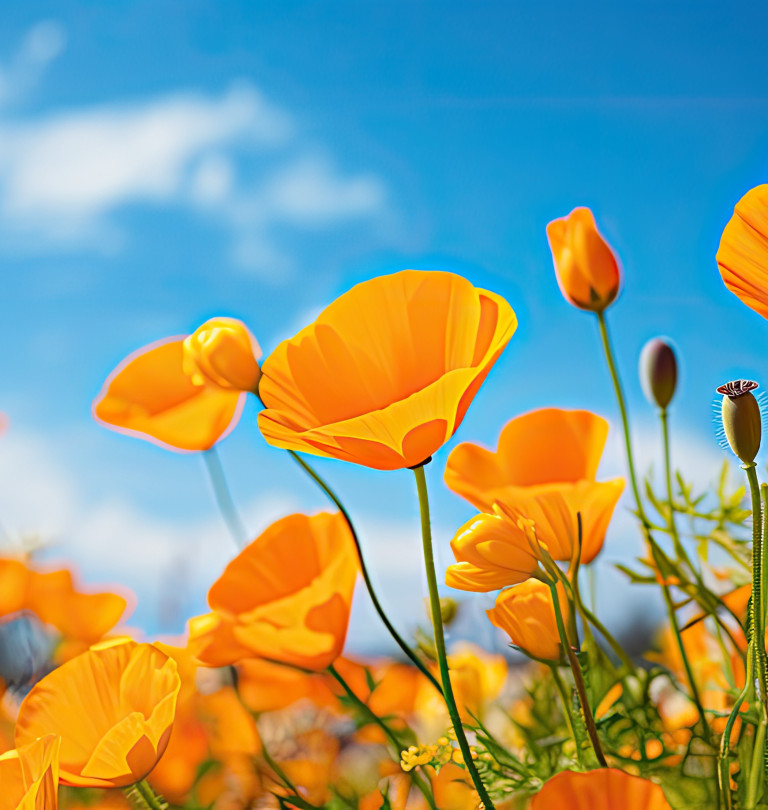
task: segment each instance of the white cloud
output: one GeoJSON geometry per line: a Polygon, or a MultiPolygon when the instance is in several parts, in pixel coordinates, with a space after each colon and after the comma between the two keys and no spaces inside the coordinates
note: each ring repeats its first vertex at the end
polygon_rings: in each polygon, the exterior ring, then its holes
{"type": "MultiPolygon", "coordinates": [[[[34,117],[7,113],[0,118],[0,247],[38,251],[84,249],[117,250],[125,241],[115,215],[128,206],[180,207],[209,218],[232,233],[232,262],[277,282],[290,274],[291,260],[274,232],[281,228],[315,230],[378,215],[384,210],[386,194],[383,181],[369,173],[347,175],[322,145],[307,143],[296,130],[292,114],[269,101],[249,82],[239,82],[218,96],[189,91],[177,92],[138,101],[91,105],[34,117]]],[[[0,71],[0,102],[23,95],[64,47],[65,33],[56,23],[42,23],[31,30],[9,68],[0,71]]]]}

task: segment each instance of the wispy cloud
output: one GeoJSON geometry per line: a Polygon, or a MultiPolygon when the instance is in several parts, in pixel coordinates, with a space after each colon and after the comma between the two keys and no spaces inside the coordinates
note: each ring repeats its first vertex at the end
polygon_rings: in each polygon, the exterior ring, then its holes
{"type": "Polygon", "coordinates": [[[57,21],[47,20],[36,24],[26,34],[17,50],[5,64],[0,64],[0,106],[7,106],[24,98],[36,85],[51,62],[57,58],[64,51],[66,44],[66,31],[57,21]]]}
{"type": "MultiPolygon", "coordinates": [[[[114,246],[119,212],[130,205],[187,209],[188,215],[211,218],[232,233],[232,261],[267,278],[278,278],[290,271],[290,257],[275,234],[278,228],[315,230],[381,214],[387,199],[383,182],[373,174],[346,174],[327,148],[302,137],[290,112],[271,102],[249,82],[236,82],[218,96],[191,91],[176,91],[156,98],[100,104],[31,117],[7,111],[0,119],[0,222],[5,236],[0,246],[38,250],[87,249],[114,246]]],[[[63,48],[64,31],[51,22],[33,28],[10,67],[0,73],[0,98],[18,96],[63,48]]]]}

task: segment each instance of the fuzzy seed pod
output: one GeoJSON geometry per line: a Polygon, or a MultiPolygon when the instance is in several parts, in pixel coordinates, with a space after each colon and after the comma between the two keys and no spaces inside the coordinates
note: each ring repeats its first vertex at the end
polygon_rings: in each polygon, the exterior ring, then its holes
{"type": "Polygon", "coordinates": [[[759,384],[748,380],[737,380],[718,387],[717,392],[723,395],[722,406],[722,418],[725,435],[734,454],[746,465],[753,464],[761,443],[761,414],[759,405],[752,392],[759,384]]]}

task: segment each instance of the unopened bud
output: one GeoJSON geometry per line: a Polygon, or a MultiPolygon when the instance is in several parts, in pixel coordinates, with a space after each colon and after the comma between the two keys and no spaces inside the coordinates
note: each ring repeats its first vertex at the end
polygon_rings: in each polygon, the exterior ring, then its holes
{"type": "Polygon", "coordinates": [[[449,597],[440,597],[440,609],[442,621],[445,626],[449,626],[456,617],[458,610],[458,603],[453,599],[449,597]]]}
{"type": "Polygon", "coordinates": [[[660,338],[654,338],[646,343],[641,353],[639,366],[641,383],[646,397],[650,403],[656,405],[663,410],[667,408],[674,395],[677,382],[677,361],[674,351],[669,343],[660,338]]]}
{"type": "Polygon", "coordinates": [[[183,368],[196,385],[213,385],[227,390],[244,391],[255,391],[260,377],[259,359],[261,351],[254,337],[242,322],[232,318],[220,317],[211,319],[198,328],[194,333],[185,339],[183,349],[183,368]]]}
{"type": "Polygon", "coordinates": [[[758,383],[750,380],[736,380],[718,387],[717,392],[723,395],[722,406],[722,418],[725,435],[734,454],[745,464],[749,465],[753,463],[759,449],[761,440],[761,414],[759,404],[751,392],[758,387],[758,383]]]}

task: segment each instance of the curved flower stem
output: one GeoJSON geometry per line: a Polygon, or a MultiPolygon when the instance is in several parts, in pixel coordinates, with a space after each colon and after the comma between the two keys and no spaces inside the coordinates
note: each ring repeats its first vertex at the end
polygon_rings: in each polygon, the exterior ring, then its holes
{"type": "MultiPolygon", "coordinates": [[[[398,756],[403,749],[403,744],[387,723],[374,712],[367,703],[355,693],[332,663],[327,669],[329,673],[340,685],[350,700],[375,724],[381,729],[394,748],[398,756]]],[[[431,810],[438,810],[433,794],[426,782],[419,774],[412,771],[410,775],[413,782],[423,795],[431,810]]]]}
{"type": "Polygon", "coordinates": [[[351,533],[358,555],[362,576],[371,600],[375,609],[381,620],[393,639],[401,650],[442,695],[442,689],[438,681],[416,654],[401,637],[390,621],[378,599],[365,562],[359,537],[349,514],[337,495],[309,463],[293,450],[287,450],[289,454],[293,459],[318,486],[339,511],[345,520],[351,533]]]}
{"type": "Polygon", "coordinates": [[[734,724],[742,704],[748,697],[753,687],[754,665],[754,646],[751,641],[748,647],[745,680],[745,685],[734,703],[726,723],[721,740],[718,767],[718,779],[719,791],[725,802],[725,810],[733,810],[733,800],[730,788],[730,769],[729,765],[730,741],[734,724]]]}
{"type": "Polygon", "coordinates": [[[585,724],[596,757],[601,767],[607,767],[607,762],[599,738],[593,715],[589,705],[586,687],[580,665],[568,638],[560,606],[556,582],[548,581],[559,635],[571,669],[585,724]]]}
{"type": "Polygon", "coordinates": [[[428,495],[424,464],[412,468],[416,479],[420,510],[423,547],[436,652],[443,685],[443,694],[464,762],[485,810],[494,810],[494,806],[490,798],[472,758],[470,747],[466,737],[452,687],[448,665],[438,587],[433,554],[428,495]]]}
{"type": "Polygon", "coordinates": [[[248,535],[240,518],[229,489],[218,452],[214,446],[202,452],[202,455],[213,491],[217,505],[232,538],[238,547],[243,548],[246,544],[248,535]]]}
{"type": "Polygon", "coordinates": [[[615,361],[604,311],[599,311],[597,315],[599,329],[606,360],[612,381],[621,418],[630,479],[637,514],[641,522],[649,549],[660,576],[660,582],[669,620],[674,633],[677,645],[689,683],[691,693],[703,726],[702,730],[705,735],[709,735],[709,729],[693,676],[691,667],[684,646],[672,598],[662,570],[659,566],[658,547],[650,532],[650,523],[645,512],[640,495],[635,469],[628,412],[619,375],[615,361]]]}
{"type": "Polygon", "coordinates": [[[583,617],[586,621],[594,626],[596,630],[600,633],[621,662],[622,665],[626,670],[629,675],[635,671],[635,666],[622,646],[616,639],[607,629],[593,612],[585,606],[580,596],[578,596],[580,609],[583,617]]]}
{"type": "Polygon", "coordinates": [[[264,760],[267,764],[274,772],[278,778],[288,790],[292,791],[294,795],[299,796],[301,795],[298,789],[280,766],[269,753],[267,748],[262,741],[261,754],[264,760]]]}
{"type": "Polygon", "coordinates": [[[153,789],[146,780],[142,780],[124,789],[124,793],[136,810],[168,810],[168,803],[158,794],[153,789]]]}
{"type": "Polygon", "coordinates": [[[555,684],[563,704],[563,711],[566,723],[576,746],[576,753],[579,766],[584,765],[581,761],[581,752],[578,745],[576,733],[571,712],[571,702],[567,688],[558,671],[555,663],[548,663],[555,684]]]}

